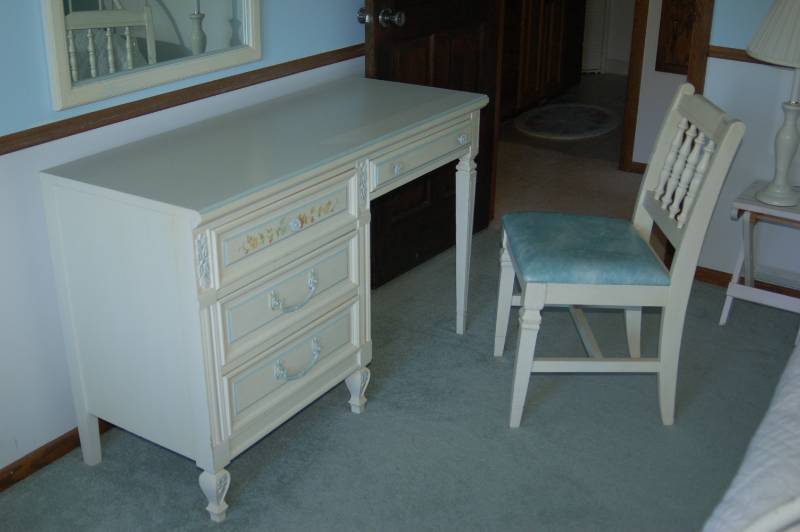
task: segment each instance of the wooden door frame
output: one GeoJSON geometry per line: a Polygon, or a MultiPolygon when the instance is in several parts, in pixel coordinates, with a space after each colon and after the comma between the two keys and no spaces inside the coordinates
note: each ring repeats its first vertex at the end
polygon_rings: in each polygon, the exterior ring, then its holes
{"type": "MultiPolygon", "coordinates": [[[[647,163],[633,161],[633,157],[642,75],[647,23],[650,0],[635,0],[634,17],[629,64],[629,71],[620,155],[619,168],[624,171],[644,173],[647,163]]],[[[696,15],[693,25],[687,80],[694,85],[697,93],[703,93],[710,45],[710,39],[713,15],[714,0],[696,0],[696,15]]]]}

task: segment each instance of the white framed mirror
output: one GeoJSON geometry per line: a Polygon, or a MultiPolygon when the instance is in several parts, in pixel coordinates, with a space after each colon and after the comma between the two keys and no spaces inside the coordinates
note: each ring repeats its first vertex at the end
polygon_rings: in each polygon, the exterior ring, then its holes
{"type": "Polygon", "coordinates": [[[261,56],[261,39],[260,0],[42,0],[44,29],[46,38],[53,105],[57,110],[101,100],[153,86],[258,60],[261,56]]]}

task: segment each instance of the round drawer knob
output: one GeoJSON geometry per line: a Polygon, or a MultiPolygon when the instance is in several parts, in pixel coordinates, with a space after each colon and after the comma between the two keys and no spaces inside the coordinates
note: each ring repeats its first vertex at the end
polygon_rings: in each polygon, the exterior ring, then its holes
{"type": "Polygon", "coordinates": [[[395,176],[397,176],[401,174],[403,170],[403,167],[402,163],[398,162],[393,165],[393,171],[395,176]]]}
{"type": "Polygon", "coordinates": [[[290,230],[294,232],[295,232],[299,231],[302,227],[302,223],[299,218],[295,218],[290,221],[289,226],[290,230]]]}
{"type": "Polygon", "coordinates": [[[457,140],[460,146],[461,144],[462,146],[466,144],[468,139],[467,135],[462,133],[457,139],[457,140]]]}

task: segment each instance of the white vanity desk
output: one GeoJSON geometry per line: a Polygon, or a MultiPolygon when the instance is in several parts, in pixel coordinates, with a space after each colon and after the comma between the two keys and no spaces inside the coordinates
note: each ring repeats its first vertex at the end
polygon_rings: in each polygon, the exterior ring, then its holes
{"type": "Polygon", "coordinates": [[[351,77],[160,135],[45,171],[42,181],[67,354],[84,461],[93,465],[101,460],[98,417],[196,461],[212,520],[224,520],[230,475],[224,468],[232,459],[332,387],[346,380],[353,412],[363,411],[371,361],[369,254],[369,200],[457,158],[457,332],[464,332],[480,110],[489,100],[481,95],[351,77]]]}

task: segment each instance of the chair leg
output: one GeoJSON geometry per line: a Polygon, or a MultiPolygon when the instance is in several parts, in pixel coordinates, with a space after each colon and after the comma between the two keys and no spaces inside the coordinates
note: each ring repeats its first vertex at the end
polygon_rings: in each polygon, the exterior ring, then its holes
{"type": "Polygon", "coordinates": [[[530,284],[523,288],[522,305],[519,314],[519,329],[517,353],[514,371],[510,418],[510,427],[515,428],[519,427],[531,374],[536,343],[541,322],[541,310],[544,305],[546,285],[530,284]]]}
{"type": "Polygon", "coordinates": [[[512,300],[515,274],[507,249],[504,234],[504,243],[500,257],[500,264],[501,270],[499,284],[496,322],[494,352],[494,356],[498,357],[502,356],[504,350],[507,333],[512,300]]]}
{"type": "Polygon", "coordinates": [[[632,358],[640,358],[641,354],[641,332],[642,308],[634,308],[632,309],[625,309],[625,319],[628,347],[629,353],[632,358]]]}
{"type": "Polygon", "coordinates": [[[678,367],[686,304],[662,309],[661,327],[659,345],[660,370],[658,374],[659,401],[662,421],[663,424],[668,426],[674,423],[675,404],[678,367]]]}

